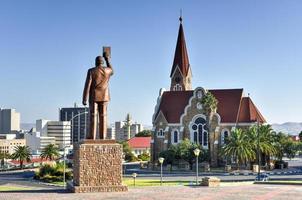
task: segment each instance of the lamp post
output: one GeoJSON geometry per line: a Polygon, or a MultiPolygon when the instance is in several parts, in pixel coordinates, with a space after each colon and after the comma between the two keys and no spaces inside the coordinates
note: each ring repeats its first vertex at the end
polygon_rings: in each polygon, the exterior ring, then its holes
{"type": "Polygon", "coordinates": [[[163,179],[162,174],[162,167],[164,160],[163,156],[162,158],[161,156],[158,160],[161,166],[161,172],[160,176],[161,174],[160,184],[162,187],[162,177],[163,179]]]}
{"type": "Polygon", "coordinates": [[[260,139],[259,126],[259,122],[257,118],[257,137],[258,143],[257,147],[258,145],[258,151],[257,152],[258,156],[257,154],[258,160],[258,181],[260,181],[260,164],[261,166],[260,159],[260,139]]]}
{"type": "Polygon", "coordinates": [[[200,153],[200,149],[196,148],[194,151],[194,153],[196,157],[196,185],[198,185],[198,157],[200,153]]]}
{"type": "MultiPolygon", "coordinates": [[[[73,128],[74,120],[75,118],[81,115],[89,113],[86,111],[82,112],[77,114],[78,115],[72,116],[73,117],[69,120],[71,123],[70,127],[71,126],[72,126],[71,129],[72,127],[71,139],[72,145],[73,143],[73,138],[74,140],[73,136],[74,138],[73,134],[74,126],[73,128]]],[[[86,114],[85,117],[85,124],[84,128],[85,126],[84,132],[86,133],[86,114]]],[[[78,130],[80,126],[80,117],[78,120],[78,130]]],[[[79,134],[80,136],[80,131],[78,131],[78,139],[79,137],[78,141],[80,139],[79,134]]],[[[86,136],[86,134],[84,135],[86,136]]]]}
{"type": "Polygon", "coordinates": [[[135,182],[137,175],[137,173],[133,173],[132,175],[134,183],[134,187],[135,186],[135,182]]]}

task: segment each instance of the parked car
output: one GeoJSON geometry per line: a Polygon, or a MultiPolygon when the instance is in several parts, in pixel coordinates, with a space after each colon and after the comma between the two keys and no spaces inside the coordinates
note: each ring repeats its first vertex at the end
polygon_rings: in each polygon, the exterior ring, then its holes
{"type": "Polygon", "coordinates": [[[269,175],[267,174],[262,173],[262,174],[256,176],[255,181],[268,181],[269,179],[269,175]]]}

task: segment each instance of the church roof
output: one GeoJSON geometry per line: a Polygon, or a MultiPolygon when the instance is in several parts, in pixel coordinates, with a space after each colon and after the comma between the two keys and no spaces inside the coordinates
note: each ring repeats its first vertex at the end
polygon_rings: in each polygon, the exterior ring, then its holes
{"type": "MultiPolygon", "coordinates": [[[[260,123],[265,122],[264,118],[249,97],[243,97],[243,89],[216,89],[214,90],[209,90],[215,97],[218,101],[218,105],[217,112],[220,115],[222,123],[237,123],[235,122],[244,123],[242,122],[248,123],[255,122],[257,118],[260,123]]],[[[184,112],[185,108],[189,103],[190,98],[193,96],[194,91],[190,90],[191,91],[167,91],[163,93],[158,111],[156,114],[156,118],[160,111],[161,111],[165,117],[168,123],[180,123],[180,117],[184,112]]]]}
{"type": "Polygon", "coordinates": [[[240,110],[238,118],[238,122],[250,122],[250,121],[263,123],[266,122],[266,121],[252,101],[250,97],[243,97],[241,101],[240,110]]]}
{"type": "Polygon", "coordinates": [[[182,23],[182,18],[180,18],[180,23],[177,41],[174,57],[174,59],[170,76],[171,78],[174,72],[177,67],[178,66],[182,74],[185,76],[188,74],[189,68],[190,67],[188,55],[186,45],[184,33],[182,23]]]}

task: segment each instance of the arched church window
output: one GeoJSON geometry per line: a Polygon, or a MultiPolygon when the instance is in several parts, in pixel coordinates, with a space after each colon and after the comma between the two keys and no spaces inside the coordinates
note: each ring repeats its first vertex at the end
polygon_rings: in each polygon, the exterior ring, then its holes
{"type": "Polygon", "coordinates": [[[225,144],[227,140],[228,136],[229,138],[229,134],[230,134],[228,129],[223,129],[221,132],[221,144],[225,144]]]}
{"type": "Polygon", "coordinates": [[[208,132],[206,126],[206,120],[204,118],[200,117],[196,118],[198,119],[195,119],[191,126],[191,128],[193,132],[193,138],[192,138],[194,142],[201,144],[204,148],[207,148],[208,144],[208,132]]]}
{"type": "Polygon", "coordinates": [[[177,144],[179,141],[179,131],[175,129],[172,131],[172,135],[171,140],[172,144],[177,144]]]}

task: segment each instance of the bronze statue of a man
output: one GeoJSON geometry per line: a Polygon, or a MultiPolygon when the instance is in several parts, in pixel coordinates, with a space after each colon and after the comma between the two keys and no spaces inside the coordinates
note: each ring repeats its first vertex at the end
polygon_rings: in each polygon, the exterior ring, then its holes
{"type": "Polygon", "coordinates": [[[88,69],[87,76],[83,93],[83,105],[86,105],[87,99],[89,95],[90,126],[89,131],[87,135],[86,134],[86,139],[91,139],[96,140],[98,134],[100,139],[106,139],[107,131],[107,105],[110,100],[109,89],[109,79],[113,73],[113,69],[109,61],[109,57],[108,53],[104,52],[102,56],[97,56],[95,60],[95,67],[88,69]],[[99,116],[99,133],[97,133],[97,116],[99,116]],[[103,57],[105,59],[107,67],[102,64],[104,64],[103,57]]]}

